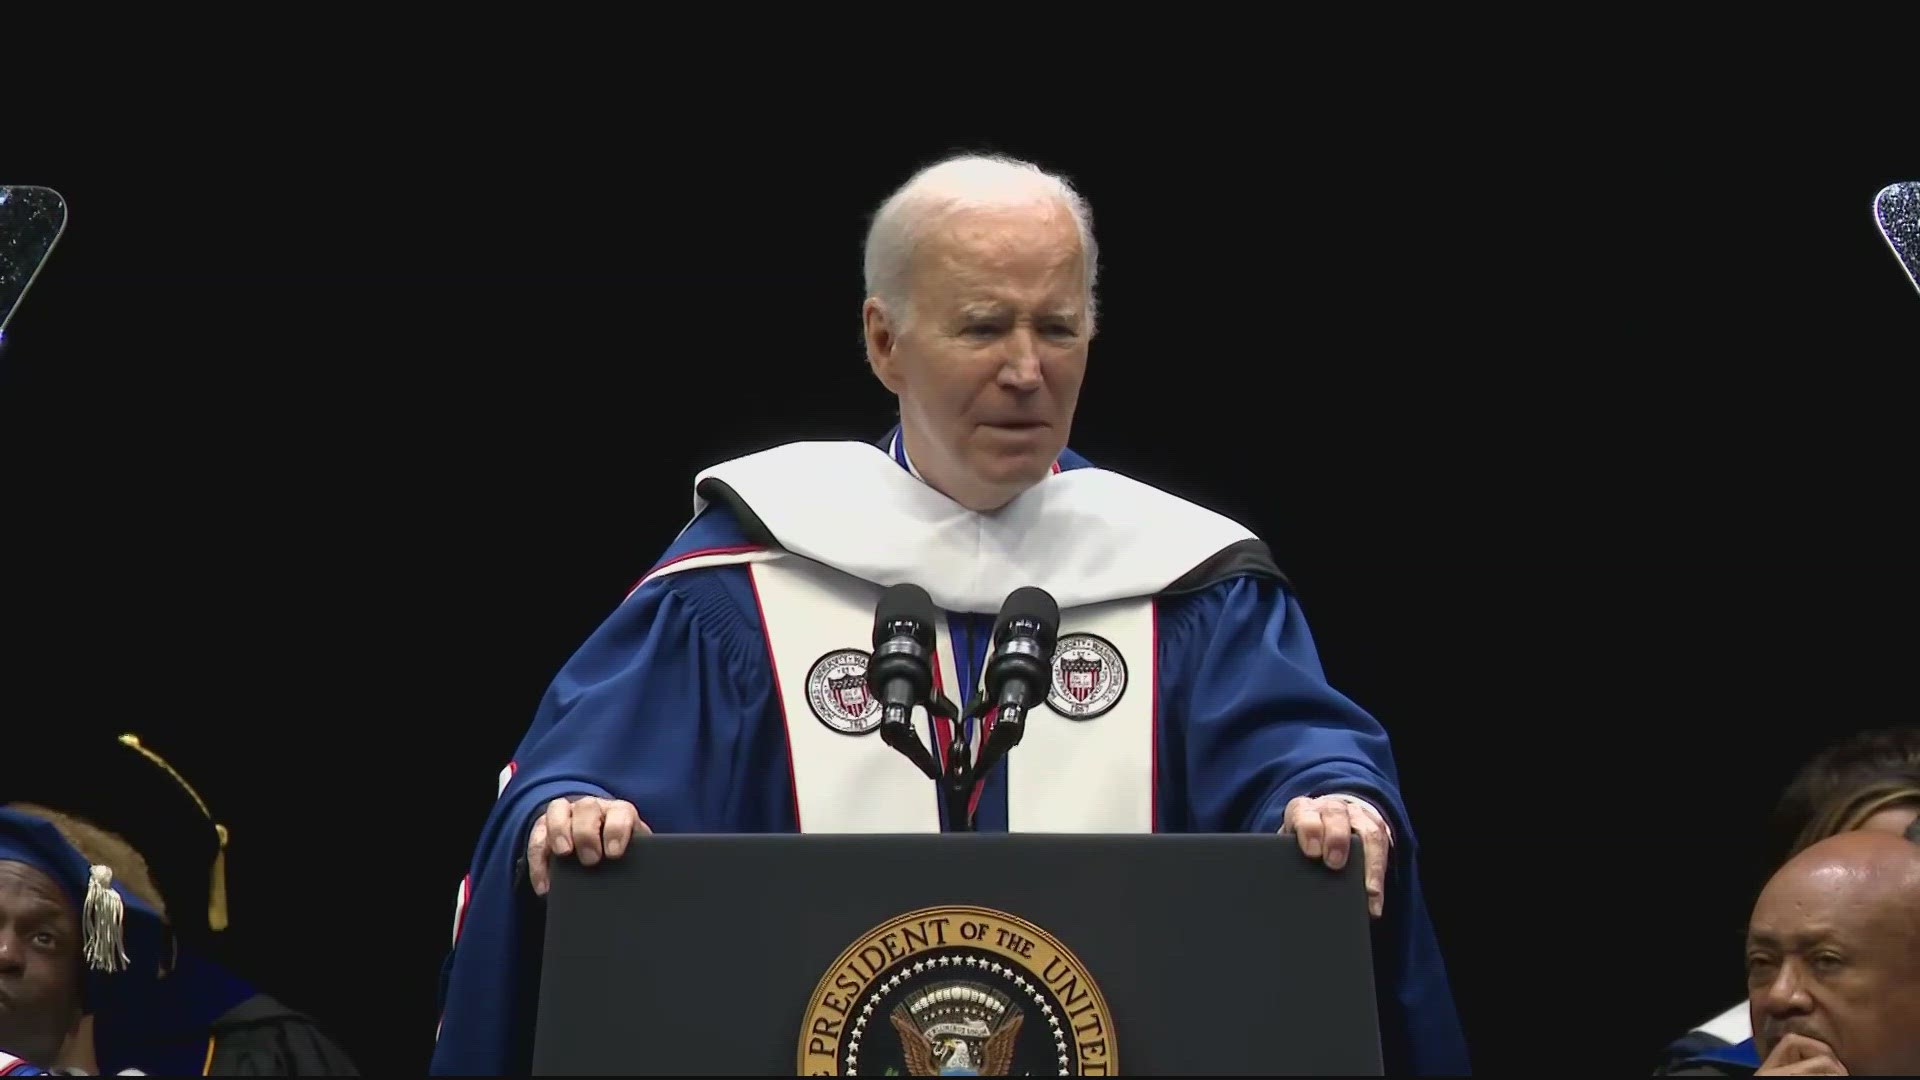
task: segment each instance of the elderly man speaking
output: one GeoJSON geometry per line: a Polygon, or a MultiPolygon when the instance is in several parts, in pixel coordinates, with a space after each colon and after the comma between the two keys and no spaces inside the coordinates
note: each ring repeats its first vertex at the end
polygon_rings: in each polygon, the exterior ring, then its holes
{"type": "MultiPolygon", "coordinates": [[[[1065,832],[1292,832],[1305,856],[1341,867],[1356,831],[1363,839],[1388,1071],[1464,1074],[1465,1047],[1422,893],[1390,743],[1379,722],[1327,683],[1302,611],[1262,541],[1230,519],[1092,464],[1066,447],[1096,325],[1097,251],[1087,204],[1066,181],[1021,161],[966,155],[921,170],[877,210],[866,242],[865,342],[872,373],[898,398],[900,423],[877,442],[798,442],[711,467],[695,480],[695,519],[557,675],[509,766],[461,892],[433,1070],[442,1074],[523,1071],[529,1061],[532,1017],[524,1014],[534,962],[519,936],[524,908],[546,890],[553,858],[618,859],[645,832],[934,832],[951,830],[1065,832]],[[1017,753],[1001,760],[959,807],[877,735],[881,705],[859,691],[881,588],[905,582],[921,586],[939,608],[935,676],[956,701],[981,684],[997,610],[1022,585],[1046,589],[1061,609],[1047,708],[1036,708],[1017,753]],[[857,515],[818,492],[861,491],[857,515]]],[[[956,733],[970,747],[990,734],[991,714],[956,733]]]]}

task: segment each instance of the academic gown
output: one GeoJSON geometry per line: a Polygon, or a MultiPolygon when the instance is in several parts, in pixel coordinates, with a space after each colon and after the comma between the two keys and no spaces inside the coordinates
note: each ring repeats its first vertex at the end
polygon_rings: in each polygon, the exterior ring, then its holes
{"type": "Polygon", "coordinates": [[[348,1056],[308,1017],[289,1008],[216,963],[182,949],[176,966],[158,985],[161,989],[139,1008],[124,1010],[122,1016],[96,1018],[95,1044],[103,1075],[133,1067],[151,1075],[260,1076],[358,1076],[348,1056]]]}
{"type": "Polygon", "coordinates": [[[1748,1004],[1743,1000],[1710,1020],[1693,1029],[1664,1049],[1653,1075],[1666,1076],[1713,1075],[1732,1076],[1751,1075],[1761,1064],[1752,1035],[1748,1004]]]}
{"type": "Polygon", "coordinates": [[[215,1019],[209,1030],[214,1052],[206,1076],[358,1076],[359,1072],[343,1050],[310,1019],[264,994],[257,994],[215,1019]]]}
{"type": "MultiPolygon", "coordinates": [[[[526,880],[524,850],[532,822],[551,800],[572,794],[626,799],[655,832],[796,832],[798,812],[782,712],[748,567],[734,563],[647,577],[562,667],[507,767],[456,904],[454,943],[443,966],[433,1074],[494,1074],[528,1071],[537,994],[540,905],[526,880]]],[[[1282,580],[1251,568],[1197,591],[1158,598],[1154,607],[1158,717],[1152,828],[1160,832],[1276,832],[1286,804],[1296,796],[1348,792],[1381,809],[1394,837],[1383,918],[1373,926],[1384,1057],[1388,1073],[1467,1074],[1466,1046],[1419,880],[1416,837],[1400,795],[1397,769],[1386,733],[1374,718],[1327,683],[1300,605],[1282,580]]],[[[697,514],[655,566],[745,553],[768,542],[726,506],[714,504],[697,514]]],[[[975,681],[987,655],[994,614],[941,612],[952,632],[961,685],[975,681]]],[[[978,797],[978,831],[1006,831],[1008,795],[997,768],[978,797]]],[[[1093,467],[1071,449],[1058,461],[1061,471],[1093,467]]],[[[878,444],[906,468],[895,430],[878,444]]]]}
{"type": "MultiPolygon", "coordinates": [[[[307,1017],[288,1008],[219,965],[183,950],[166,978],[141,988],[136,1000],[124,1000],[95,1016],[94,1044],[101,1075],[116,1075],[127,1071],[166,1076],[358,1076],[346,1054],[307,1017]]],[[[0,1076],[52,1075],[44,1065],[21,1060],[0,1048],[0,1076]]]]}
{"type": "Polygon", "coordinates": [[[1740,1043],[1717,1046],[1685,1044],[1683,1040],[1670,1047],[1667,1052],[1669,1056],[1653,1073],[1657,1076],[1717,1076],[1730,1077],[1751,1076],[1756,1072],[1760,1063],[1754,1044],[1750,1039],[1740,1043]]]}

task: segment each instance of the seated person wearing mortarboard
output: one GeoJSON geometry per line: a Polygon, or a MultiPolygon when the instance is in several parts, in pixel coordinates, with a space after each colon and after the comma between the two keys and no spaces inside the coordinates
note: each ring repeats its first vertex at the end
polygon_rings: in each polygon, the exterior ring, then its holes
{"type": "Polygon", "coordinates": [[[96,1035],[99,1016],[139,1007],[156,989],[170,949],[163,921],[123,876],[83,855],[50,821],[7,807],[0,810],[0,1076],[141,1071],[146,1062],[120,1060],[113,1051],[99,1052],[96,1035]]]}
{"type": "MultiPolygon", "coordinates": [[[[87,863],[105,866],[160,920],[168,948],[157,977],[132,1007],[100,1012],[93,1019],[93,1042],[102,1059],[149,1073],[177,1075],[358,1075],[349,1058],[309,1018],[281,1004],[213,959],[215,935],[227,927],[225,860],[228,835],[193,788],[158,755],[132,735],[69,744],[66,752],[48,755],[0,783],[0,801],[8,810],[50,821],[87,863]]],[[[27,1057],[23,1052],[0,1042],[0,1049],[27,1057]]]]}

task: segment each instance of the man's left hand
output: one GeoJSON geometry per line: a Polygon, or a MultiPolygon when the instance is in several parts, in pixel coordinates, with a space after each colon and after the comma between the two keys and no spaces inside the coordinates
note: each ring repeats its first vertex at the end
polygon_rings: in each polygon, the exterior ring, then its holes
{"type": "Polygon", "coordinates": [[[1328,867],[1338,870],[1345,865],[1350,853],[1352,833],[1358,833],[1363,840],[1365,889],[1370,916],[1377,918],[1383,914],[1384,880],[1389,857],[1390,840],[1386,824],[1370,806],[1336,795],[1316,797],[1297,797],[1290,801],[1284,811],[1281,833],[1295,832],[1301,850],[1306,857],[1323,860],[1328,867]]]}

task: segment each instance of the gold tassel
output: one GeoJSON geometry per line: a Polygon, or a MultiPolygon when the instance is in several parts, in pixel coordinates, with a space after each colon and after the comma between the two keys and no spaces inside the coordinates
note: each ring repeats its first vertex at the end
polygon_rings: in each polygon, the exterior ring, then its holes
{"type": "MultiPolygon", "coordinates": [[[[208,918],[210,930],[217,932],[226,929],[229,922],[226,889],[225,856],[229,835],[225,825],[214,823],[219,845],[211,872],[208,918]]],[[[165,772],[185,791],[203,813],[211,820],[211,811],[197,791],[168,763],[156,753],[142,744],[137,735],[129,733],[119,736],[120,743],[136,751],[165,772]]]]}
{"type": "Polygon", "coordinates": [[[124,900],[111,887],[113,871],[105,865],[93,865],[83,907],[85,958],[89,969],[111,973],[123,970],[131,963],[124,949],[124,900]]]}
{"type": "Polygon", "coordinates": [[[229,833],[224,825],[216,824],[215,828],[218,836],[219,848],[213,863],[208,914],[210,929],[216,932],[226,930],[228,923],[225,865],[225,855],[229,833]]]}

